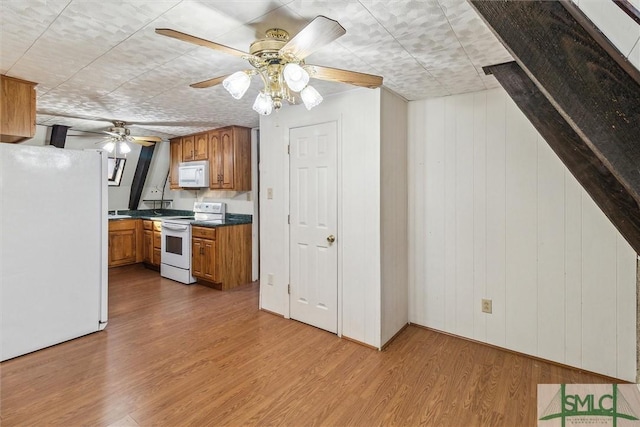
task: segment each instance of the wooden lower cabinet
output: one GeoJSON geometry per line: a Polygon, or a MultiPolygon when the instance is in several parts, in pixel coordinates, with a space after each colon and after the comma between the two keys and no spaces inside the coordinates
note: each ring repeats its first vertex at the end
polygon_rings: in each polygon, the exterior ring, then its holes
{"type": "Polygon", "coordinates": [[[109,221],[108,266],[111,267],[126,265],[141,262],[143,257],[141,225],[139,220],[135,219],[123,219],[119,220],[109,221]]]}
{"type": "Polygon", "coordinates": [[[150,264],[154,263],[153,262],[153,231],[144,229],[143,234],[143,262],[150,264]]]}
{"type": "Polygon", "coordinates": [[[192,273],[201,284],[224,290],[251,282],[252,255],[251,246],[251,224],[240,224],[242,225],[225,226],[213,228],[192,226],[192,273]]]}
{"type": "MultiPolygon", "coordinates": [[[[192,226],[192,274],[201,284],[223,290],[229,289],[251,282],[252,270],[252,223],[226,226],[211,227],[192,226]]],[[[134,219],[109,220],[109,268],[142,262],[148,267],[158,270],[161,263],[161,221],[134,219]]]]}
{"type": "Polygon", "coordinates": [[[215,240],[216,236],[216,228],[201,227],[192,227],[192,275],[197,278],[209,282],[215,283],[219,281],[219,277],[216,274],[216,244],[215,240]]]}
{"type": "Polygon", "coordinates": [[[147,265],[155,269],[159,269],[161,261],[161,221],[142,220],[143,234],[143,257],[142,261],[147,265]]]}

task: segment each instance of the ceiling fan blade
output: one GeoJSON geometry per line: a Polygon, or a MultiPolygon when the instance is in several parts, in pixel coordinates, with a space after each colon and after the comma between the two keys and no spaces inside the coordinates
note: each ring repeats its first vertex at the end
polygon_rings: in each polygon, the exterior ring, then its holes
{"type": "Polygon", "coordinates": [[[131,142],[138,144],[142,146],[151,146],[155,144],[155,142],[149,141],[147,140],[135,139],[131,142]]]}
{"type": "Polygon", "coordinates": [[[136,142],[138,141],[157,142],[161,142],[162,140],[160,137],[156,136],[132,136],[132,137],[136,142]]]}
{"type": "Polygon", "coordinates": [[[243,57],[250,57],[250,54],[233,48],[191,35],[174,30],[165,28],[156,28],[155,31],[158,34],[173,38],[222,52],[236,56],[243,57]]]}
{"type": "Polygon", "coordinates": [[[307,65],[304,67],[309,73],[310,77],[318,79],[346,83],[353,85],[371,88],[376,88],[381,86],[383,82],[383,77],[374,75],[328,67],[313,65],[307,65]]]}
{"type": "MultiPolygon", "coordinates": [[[[111,136],[119,138],[121,136],[120,134],[109,131],[103,131],[103,133],[105,133],[111,136]]],[[[109,137],[104,137],[107,138],[109,137]]]]}
{"type": "Polygon", "coordinates": [[[229,75],[224,75],[226,76],[221,76],[207,80],[196,83],[190,85],[190,87],[195,88],[206,88],[214,86],[220,84],[229,75]]]}
{"type": "Polygon", "coordinates": [[[299,59],[303,59],[315,51],[321,48],[345,34],[346,30],[336,21],[320,15],[315,18],[297,34],[284,46],[280,49],[280,53],[284,55],[292,55],[299,59]]]}

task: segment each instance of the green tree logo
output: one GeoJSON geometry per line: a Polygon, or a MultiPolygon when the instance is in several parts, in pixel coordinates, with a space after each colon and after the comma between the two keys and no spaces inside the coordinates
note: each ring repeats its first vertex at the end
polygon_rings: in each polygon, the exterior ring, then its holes
{"type": "Polygon", "coordinates": [[[598,395],[593,393],[575,394],[568,394],[566,390],[566,384],[561,384],[559,389],[543,412],[539,420],[544,421],[560,418],[563,427],[565,427],[567,418],[576,417],[583,417],[586,425],[587,419],[593,417],[610,417],[614,427],[617,427],[617,419],[624,419],[633,421],[638,420],[637,414],[633,410],[625,397],[619,389],[617,384],[613,384],[611,394],[607,393],[598,395]]]}

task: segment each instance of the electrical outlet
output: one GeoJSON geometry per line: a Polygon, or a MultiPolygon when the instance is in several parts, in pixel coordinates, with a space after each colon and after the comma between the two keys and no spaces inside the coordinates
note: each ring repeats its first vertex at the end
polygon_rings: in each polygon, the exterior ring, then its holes
{"type": "Polygon", "coordinates": [[[267,191],[267,199],[273,199],[273,188],[268,188],[267,191]]]}
{"type": "Polygon", "coordinates": [[[482,299],[482,312],[490,314],[492,313],[492,300],[490,299],[482,299]]]}
{"type": "Polygon", "coordinates": [[[274,275],[272,274],[268,274],[267,277],[267,283],[268,285],[272,285],[273,286],[274,279],[274,275]]]}

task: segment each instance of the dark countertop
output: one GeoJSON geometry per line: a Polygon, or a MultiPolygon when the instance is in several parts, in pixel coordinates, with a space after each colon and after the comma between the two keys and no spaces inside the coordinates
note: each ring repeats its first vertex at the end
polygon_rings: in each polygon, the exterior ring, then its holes
{"type": "MultiPolygon", "coordinates": [[[[168,217],[174,217],[178,216],[191,217],[194,215],[193,211],[169,209],[149,209],[145,210],[117,210],[118,215],[129,215],[131,218],[109,218],[109,220],[132,219],[159,220],[168,217]]],[[[252,224],[252,215],[242,214],[237,214],[227,213],[223,222],[221,223],[213,223],[205,221],[198,221],[194,220],[190,221],[190,225],[213,228],[223,226],[246,224],[252,224]]],[[[114,211],[109,211],[109,213],[114,213],[114,211]]]]}
{"type": "Polygon", "coordinates": [[[191,226],[196,226],[213,228],[223,226],[237,225],[244,224],[252,224],[252,215],[240,214],[226,214],[224,219],[222,223],[215,223],[204,221],[197,221],[195,220],[190,222],[191,226]]]}

